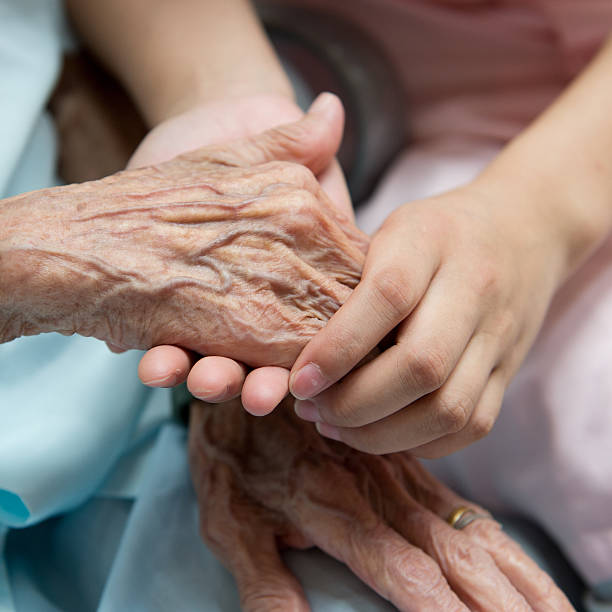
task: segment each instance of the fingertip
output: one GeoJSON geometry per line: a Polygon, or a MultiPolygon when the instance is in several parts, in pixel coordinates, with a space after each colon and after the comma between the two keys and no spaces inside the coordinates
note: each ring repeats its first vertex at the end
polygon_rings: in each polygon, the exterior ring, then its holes
{"type": "Polygon", "coordinates": [[[120,354],[124,353],[128,349],[125,349],[117,345],[110,343],[106,343],[108,349],[113,353],[116,354],[120,354]]]}
{"type": "Polygon", "coordinates": [[[240,393],[246,374],[245,366],[227,357],[209,356],[201,359],[193,366],[187,378],[187,385],[190,393],[199,399],[212,403],[220,403],[237,397],[240,393]]]}
{"type": "Polygon", "coordinates": [[[264,367],[252,371],[246,378],[242,391],[242,404],[246,411],[255,416],[264,416],[271,413],[285,397],[288,392],[289,371],[284,368],[276,367],[264,367]]]}
{"type": "Polygon", "coordinates": [[[322,92],[314,100],[308,110],[308,114],[312,114],[323,115],[330,118],[335,117],[339,114],[344,115],[344,107],[339,97],[330,92],[322,92]]]}
{"type": "Polygon", "coordinates": [[[173,387],[185,381],[191,365],[190,353],[178,347],[170,346],[158,346],[147,351],[140,361],[138,368],[138,376],[142,383],[151,387],[173,387]]]}

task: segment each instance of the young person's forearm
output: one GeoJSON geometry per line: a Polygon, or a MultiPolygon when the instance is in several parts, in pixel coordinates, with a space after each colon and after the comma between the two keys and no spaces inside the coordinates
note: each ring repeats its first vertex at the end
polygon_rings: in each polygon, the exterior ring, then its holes
{"type": "Polygon", "coordinates": [[[535,122],[510,144],[485,172],[483,178],[509,185],[511,193],[526,194],[529,201],[539,208],[549,222],[567,242],[566,269],[570,273],[612,230],[612,39],[604,47],[588,68],[535,122]]]}
{"type": "Polygon", "coordinates": [[[76,28],[91,49],[128,89],[151,126],[196,104],[227,97],[238,97],[264,93],[292,97],[291,87],[248,0],[104,0],[67,0],[69,11],[76,28]]]}

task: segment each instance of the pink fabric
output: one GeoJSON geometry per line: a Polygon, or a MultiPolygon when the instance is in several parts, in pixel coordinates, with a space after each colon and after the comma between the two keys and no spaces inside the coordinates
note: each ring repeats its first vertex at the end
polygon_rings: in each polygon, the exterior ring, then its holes
{"type": "MultiPolygon", "coordinates": [[[[399,72],[405,90],[406,118],[413,140],[386,175],[371,201],[358,213],[360,225],[372,232],[398,204],[437,193],[471,180],[504,143],[524,127],[555,98],[595,53],[612,27],[612,0],[355,0],[333,3],[326,0],[283,0],[287,3],[315,7],[356,23],[377,40],[399,72]]],[[[487,438],[465,450],[433,464],[433,468],[469,496],[494,509],[521,511],[537,519],[558,541],[591,585],[612,577],[612,238],[568,283],[556,299],[538,341],[508,391],[498,423],[487,438]]]]}
{"type": "Polygon", "coordinates": [[[412,137],[418,141],[439,138],[482,138],[506,142],[551,102],[594,54],[612,27],[612,2],[608,0],[352,0],[348,2],[330,2],[326,0],[276,0],[281,3],[312,7],[354,23],[376,40],[397,69],[406,93],[406,117],[412,137]]]}

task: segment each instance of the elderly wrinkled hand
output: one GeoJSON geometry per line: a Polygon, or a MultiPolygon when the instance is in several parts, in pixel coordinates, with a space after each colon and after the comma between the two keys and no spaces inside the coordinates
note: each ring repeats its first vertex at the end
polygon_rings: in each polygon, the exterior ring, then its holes
{"type": "Polygon", "coordinates": [[[297,580],[284,565],[278,551],[284,547],[303,548],[317,546],[349,567],[359,578],[401,610],[429,611],[459,610],[531,610],[557,612],[573,609],[549,578],[491,518],[475,520],[460,531],[452,528],[445,520],[457,506],[470,505],[431,476],[416,459],[404,453],[381,456],[368,455],[318,435],[313,425],[298,419],[286,399],[276,411],[264,419],[250,416],[237,399],[222,406],[193,401],[190,412],[189,453],[191,473],[199,503],[201,532],[206,542],[235,576],[244,610],[309,610],[306,598],[297,580]]]}
{"type": "Polygon", "coordinates": [[[94,336],[122,349],[174,344],[205,354],[227,355],[253,365],[291,365],[308,338],[321,328],[359,280],[365,238],[331,205],[311,172],[325,167],[333,157],[340,137],[335,105],[326,105],[324,101],[301,121],[229,145],[204,148],[155,166],[130,170],[97,181],[37,191],[3,201],[4,232],[0,233],[1,269],[5,289],[0,298],[1,340],[48,331],[94,336]]]}

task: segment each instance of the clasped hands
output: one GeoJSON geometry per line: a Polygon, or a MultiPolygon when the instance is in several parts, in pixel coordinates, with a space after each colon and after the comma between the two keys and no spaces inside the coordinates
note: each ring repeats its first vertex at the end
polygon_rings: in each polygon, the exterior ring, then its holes
{"type": "MultiPolygon", "coordinates": [[[[304,548],[315,545],[343,562],[365,582],[401,610],[483,610],[503,609],[557,611],[573,609],[561,592],[493,520],[478,520],[461,531],[454,530],[444,520],[456,506],[470,505],[434,479],[409,454],[397,453],[381,457],[365,454],[318,435],[312,424],[294,414],[290,399],[282,399],[288,388],[289,370],[273,365],[248,372],[244,364],[216,355],[199,359],[191,352],[167,345],[149,351],[141,363],[141,377],[160,386],[176,384],[188,376],[192,392],[214,399],[217,404],[196,401],[191,405],[189,435],[190,466],[200,511],[200,525],[203,538],[235,576],[244,610],[309,610],[302,588],[283,563],[279,551],[285,547],[304,548]],[[237,397],[240,393],[252,412],[264,414],[281,402],[276,410],[263,419],[249,415],[237,397]]],[[[345,247],[355,256],[357,276],[344,274],[340,279],[339,302],[347,298],[355,285],[363,265],[364,237],[348,231],[349,221],[341,215],[339,223],[350,238],[345,247]]],[[[323,180],[328,190],[343,193],[332,170],[323,180]]],[[[362,324],[348,335],[366,336],[370,330],[362,324]]],[[[329,270],[330,261],[320,262],[320,270],[329,270]]],[[[375,403],[384,410],[384,399],[375,403]]],[[[369,340],[368,350],[378,344],[369,340]]],[[[327,234],[329,225],[318,229],[327,234]]],[[[329,117],[335,121],[333,105],[329,117]]]]}
{"type": "MultiPolygon", "coordinates": [[[[551,299],[564,274],[564,253],[553,223],[533,204],[486,174],[463,188],[425,200],[407,203],[390,215],[368,245],[367,257],[355,262],[362,276],[354,291],[344,293],[346,301],[301,351],[290,372],[277,363],[250,371],[244,364],[208,351],[203,358],[176,346],[157,346],[141,361],[140,376],[147,385],[170,386],[186,380],[192,394],[207,402],[222,402],[241,395],[244,407],[254,415],[268,414],[289,391],[298,399],[294,408],[303,419],[316,422],[320,433],[366,452],[385,453],[406,450],[427,458],[448,454],[482,437],[491,429],[499,411],[506,386],[522,362],[537,333],[551,299]],[[380,348],[384,349],[372,360],[372,354],[380,348]]],[[[318,159],[318,166],[311,168],[319,178],[330,162],[329,154],[336,146],[337,129],[325,132],[327,138],[310,138],[309,146],[323,149],[322,156],[310,149],[310,160],[318,159]]],[[[337,175],[322,175],[325,190],[334,193],[334,202],[345,203],[337,175]]],[[[327,96],[328,118],[333,123],[342,120],[337,100],[327,96]]],[[[294,142],[293,161],[308,159],[298,144],[294,142]]],[[[353,288],[354,278],[344,285],[353,288]]]]}
{"type": "MultiPolygon", "coordinates": [[[[99,181],[39,192],[12,199],[6,209],[29,210],[47,240],[40,240],[35,223],[28,240],[10,246],[44,264],[33,288],[46,298],[44,311],[36,298],[25,302],[17,325],[5,327],[16,335],[50,330],[98,336],[117,350],[171,343],[151,351],[141,363],[141,375],[161,366],[160,384],[174,384],[187,374],[192,354],[225,354],[253,366],[267,365],[249,374],[250,381],[271,381],[272,396],[257,396],[262,413],[279,402],[286,391],[290,367],[306,343],[349,296],[360,279],[368,241],[351,223],[350,214],[336,211],[312,175],[316,173],[328,190],[341,198],[344,190],[332,160],[341,132],[341,108],[328,95],[302,121],[232,144],[201,149],[166,162],[128,171],[99,181]]],[[[191,409],[190,464],[199,502],[203,536],[236,576],[245,609],[308,609],[302,590],[280,561],[277,546],[318,546],[344,562],[370,586],[403,610],[481,609],[571,610],[563,595],[492,520],[479,520],[459,533],[443,521],[453,508],[466,503],[429,476],[409,455],[380,457],[364,454],[319,436],[311,424],[297,417],[286,402],[265,420],[249,416],[236,400],[222,407],[196,402],[191,409]]],[[[225,387],[217,399],[240,392],[246,367],[239,363],[219,356],[202,358],[190,373],[196,378],[206,360],[213,361],[225,387]]]]}

